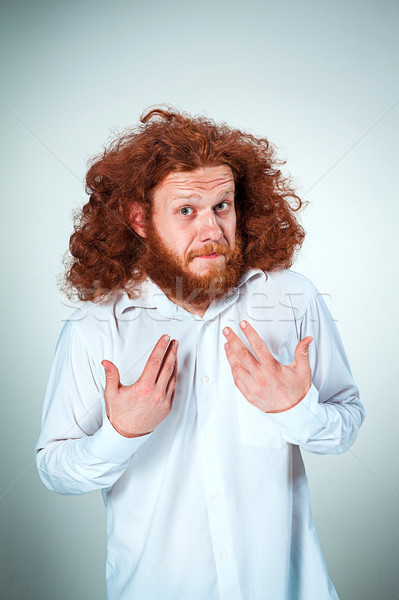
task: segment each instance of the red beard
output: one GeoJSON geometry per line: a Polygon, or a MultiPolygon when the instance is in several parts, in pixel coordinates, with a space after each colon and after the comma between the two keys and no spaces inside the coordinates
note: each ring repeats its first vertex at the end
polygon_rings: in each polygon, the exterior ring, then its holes
{"type": "Polygon", "coordinates": [[[157,232],[150,217],[146,231],[147,236],[143,241],[145,248],[140,263],[146,273],[168,297],[179,304],[184,303],[196,306],[201,306],[225,295],[229,290],[237,285],[240,278],[246,269],[242,255],[242,246],[241,237],[236,230],[235,245],[233,249],[217,242],[209,242],[197,251],[191,251],[185,260],[181,259],[175,252],[166,247],[157,232]],[[215,252],[225,255],[225,264],[221,266],[210,264],[205,275],[197,275],[191,272],[188,266],[196,256],[213,253],[215,252]]]}

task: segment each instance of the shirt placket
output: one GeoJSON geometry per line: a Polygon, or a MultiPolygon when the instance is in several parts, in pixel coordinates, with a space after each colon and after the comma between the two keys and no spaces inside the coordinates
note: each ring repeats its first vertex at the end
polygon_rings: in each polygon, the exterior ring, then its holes
{"type": "Polygon", "coordinates": [[[216,342],[216,322],[204,322],[200,328],[197,340],[197,359],[195,383],[198,417],[198,430],[202,469],[209,523],[220,594],[220,598],[224,600],[242,600],[236,558],[233,546],[233,541],[226,503],[227,499],[227,493],[221,464],[222,430],[218,425],[217,399],[215,382],[216,368],[214,357],[214,349],[216,342]]]}

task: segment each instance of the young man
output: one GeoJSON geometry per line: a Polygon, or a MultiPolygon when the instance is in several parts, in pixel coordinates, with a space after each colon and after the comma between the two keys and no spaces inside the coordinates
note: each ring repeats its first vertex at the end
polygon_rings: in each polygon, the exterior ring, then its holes
{"type": "Polygon", "coordinates": [[[289,269],[305,235],[294,214],[302,204],[279,171],[269,142],[202,118],[193,118],[173,111],[153,110],[141,119],[142,125],[119,138],[92,165],[86,177],[90,198],[75,225],[65,289],[86,302],[66,322],[59,339],[46,393],[41,434],[36,449],[39,474],[48,488],[62,494],[78,494],[101,489],[107,509],[108,539],[106,574],[108,599],[183,600],[305,600],[338,598],[328,574],[311,514],[307,481],[300,449],[316,453],[342,453],[352,445],[365,415],[337,329],[324,302],[314,285],[305,277],[289,269]]]}

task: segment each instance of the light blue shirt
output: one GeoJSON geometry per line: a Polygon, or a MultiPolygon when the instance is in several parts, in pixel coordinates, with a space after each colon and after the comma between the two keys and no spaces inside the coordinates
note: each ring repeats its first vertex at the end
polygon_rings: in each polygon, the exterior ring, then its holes
{"type": "Polygon", "coordinates": [[[124,292],[101,304],[86,303],[74,312],[65,324],[59,338],[45,396],[41,434],[36,447],[38,472],[48,488],[62,494],[79,494],[101,489],[107,512],[108,534],[106,573],[108,600],[325,600],[338,598],[328,573],[311,513],[308,484],[300,450],[321,454],[344,452],[353,444],[365,415],[335,323],[316,287],[305,277],[288,269],[267,273],[251,268],[225,297],[212,303],[202,318],[171,302],[157,286],[148,279],[138,300],[130,299],[124,292]],[[313,381],[310,390],[299,404],[281,413],[266,414],[248,402],[235,386],[225,352],[222,328],[229,326],[250,347],[238,324],[244,318],[252,324],[277,360],[285,364],[292,363],[297,342],[310,334],[314,340],[308,349],[313,381]],[[151,434],[131,439],[118,434],[106,417],[104,401],[105,378],[101,360],[109,359],[118,367],[124,386],[137,381],[158,338],[166,333],[179,340],[178,359],[179,370],[172,412],[151,434]]]}

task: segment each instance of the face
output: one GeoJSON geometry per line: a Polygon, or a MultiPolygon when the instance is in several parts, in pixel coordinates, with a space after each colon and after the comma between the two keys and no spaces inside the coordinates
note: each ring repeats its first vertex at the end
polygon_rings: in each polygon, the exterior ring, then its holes
{"type": "Polygon", "coordinates": [[[236,284],[242,273],[241,243],[236,227],[236,215],[234,199],[234,178],[231,169],[226,165],[205,167],[189,172],[171,172],[154,191],[152,203],[152,221],[147,224],[145,234],[148,250],[145,269],[150,277],[164,290],[168,288],[173,296],[173,289],[180,292],[183,300],[198,304],[222,295],[236,284]]]}

